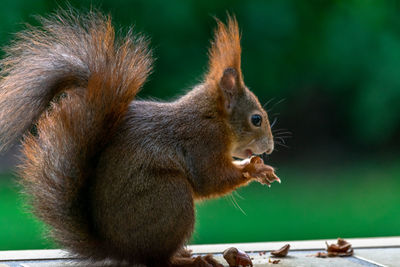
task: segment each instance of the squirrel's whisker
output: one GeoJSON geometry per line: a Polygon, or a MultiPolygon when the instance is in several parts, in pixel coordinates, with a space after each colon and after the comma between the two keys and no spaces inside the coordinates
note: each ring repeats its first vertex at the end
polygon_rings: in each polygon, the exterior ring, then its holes
{"type": "Polygon", "coordinates": [[[282,99],[274,104],[268,109],[267,110],[268,113],[270,113],[276,106],[280,104],[286,100],[284,97],[283,99],[282,99]]]}
{"type": "Polygon", "coordinates": [[[275,98],[274,96],[273,98],[272,98],[266,102],[263,106],[263,107],[265,110],[268,105],[269,104],[276,99],[275,98]]]}

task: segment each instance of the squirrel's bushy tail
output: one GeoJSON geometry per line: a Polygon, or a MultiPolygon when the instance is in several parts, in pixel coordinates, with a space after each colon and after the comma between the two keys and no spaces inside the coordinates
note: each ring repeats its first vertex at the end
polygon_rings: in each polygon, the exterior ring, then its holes
{"type": "Polygon", "coordinates": [[[97,158],[120,123],[130,103],[146,79],[151,69],[152,59],[145,40],[141,37],[132,37],[130,31],[124,39],[117,39],[109,18],[94,12],[84,15],[78,15],[71,11],[65,11],[45,19],[41,19],[42,27],[31,27],[17,36],[17,40],[6,49],[6,58],[1,61],[0,94],[0,150],[5,148],[14,140],[28,131],[36,122],[37,133],[25,135],[23,146],[24,155],[20,171],[23,186],[31,200],[36,215],[51,226],[51,233],[58,243],[74,252],[89,258],[106,257],[106,253],[97,239],[90,221],[90,213],[88,199],[85,192],[88,181],[93,176],[97,158]]]}

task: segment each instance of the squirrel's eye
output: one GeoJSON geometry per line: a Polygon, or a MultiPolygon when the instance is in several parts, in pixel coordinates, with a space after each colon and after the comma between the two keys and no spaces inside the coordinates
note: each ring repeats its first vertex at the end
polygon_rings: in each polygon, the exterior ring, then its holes
{"type": "Polygon", "coordinates": [[[252,114],[251,121],[254,126],[260,127],[261,126],[262,118],[259,114],[254,114],[253,116],[252,114]]]}

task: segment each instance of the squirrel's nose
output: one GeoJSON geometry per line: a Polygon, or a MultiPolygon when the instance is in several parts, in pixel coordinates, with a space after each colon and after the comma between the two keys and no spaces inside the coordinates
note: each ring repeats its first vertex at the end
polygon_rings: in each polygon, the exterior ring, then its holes
{"type": "Polygon", "coordinates": [[[269,140],[268,142],[267,149],[265,152],[267,154],[271,154],[273,152],[274,148],[274,144],[273,140],[269,140]]]}

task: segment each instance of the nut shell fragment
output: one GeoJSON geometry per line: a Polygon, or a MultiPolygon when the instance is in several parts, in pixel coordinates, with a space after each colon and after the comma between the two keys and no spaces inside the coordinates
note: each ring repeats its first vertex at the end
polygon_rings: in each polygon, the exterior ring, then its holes
{"type": "Polygon", "coordinates": [[[271,258],[269,258],[268,263],[275,264],[279,264],[280,260],[271,260],[271,258]]]}
{"type": "Polygon", "coordinates": [[[276,257],[286,257],[288,253],[290,248],[290,244],[286,244],[286,245],[279,249],[280,250],[271,251],[271,254],[276,257]]]}
{"type": "Polygon", "coordinates": [[[354,252],[352,247],[351,244],[344,240],[345,239],[338,238],[337,244],[329,244],[326,242],[327,247],[326,252],[319,252],[314,255],[317,257],[323,258],[330,257],[341,257],[352,256],[354,252]]]}
{"type": "Polygon", "coordinates": [[[326,243],[327,247],[328,257],[334,257],[338,256],[342,257],[347,256],[352,256],[354,251],[353,250],[351,244],[344,240],[345,239],[338,238],[337,244],[330,244],[326,243]]]}
{"type": "Polygon", "coordinates": [[[320,258],[324,258],[328,257],[328,254],[324,252],[317,252],[315,255],[315,256],[320,258]]]}
{"type": "Polygon", "coordinates": [[[252,262],[249,256],[244,252],[236,248],[232,247],[227,249],[223,252],[223,256],[225,260],[226,260],[230,267],[235,267],[239,266],[246,267],[250,266],[251,267],[253,266],[252,262]]]}

